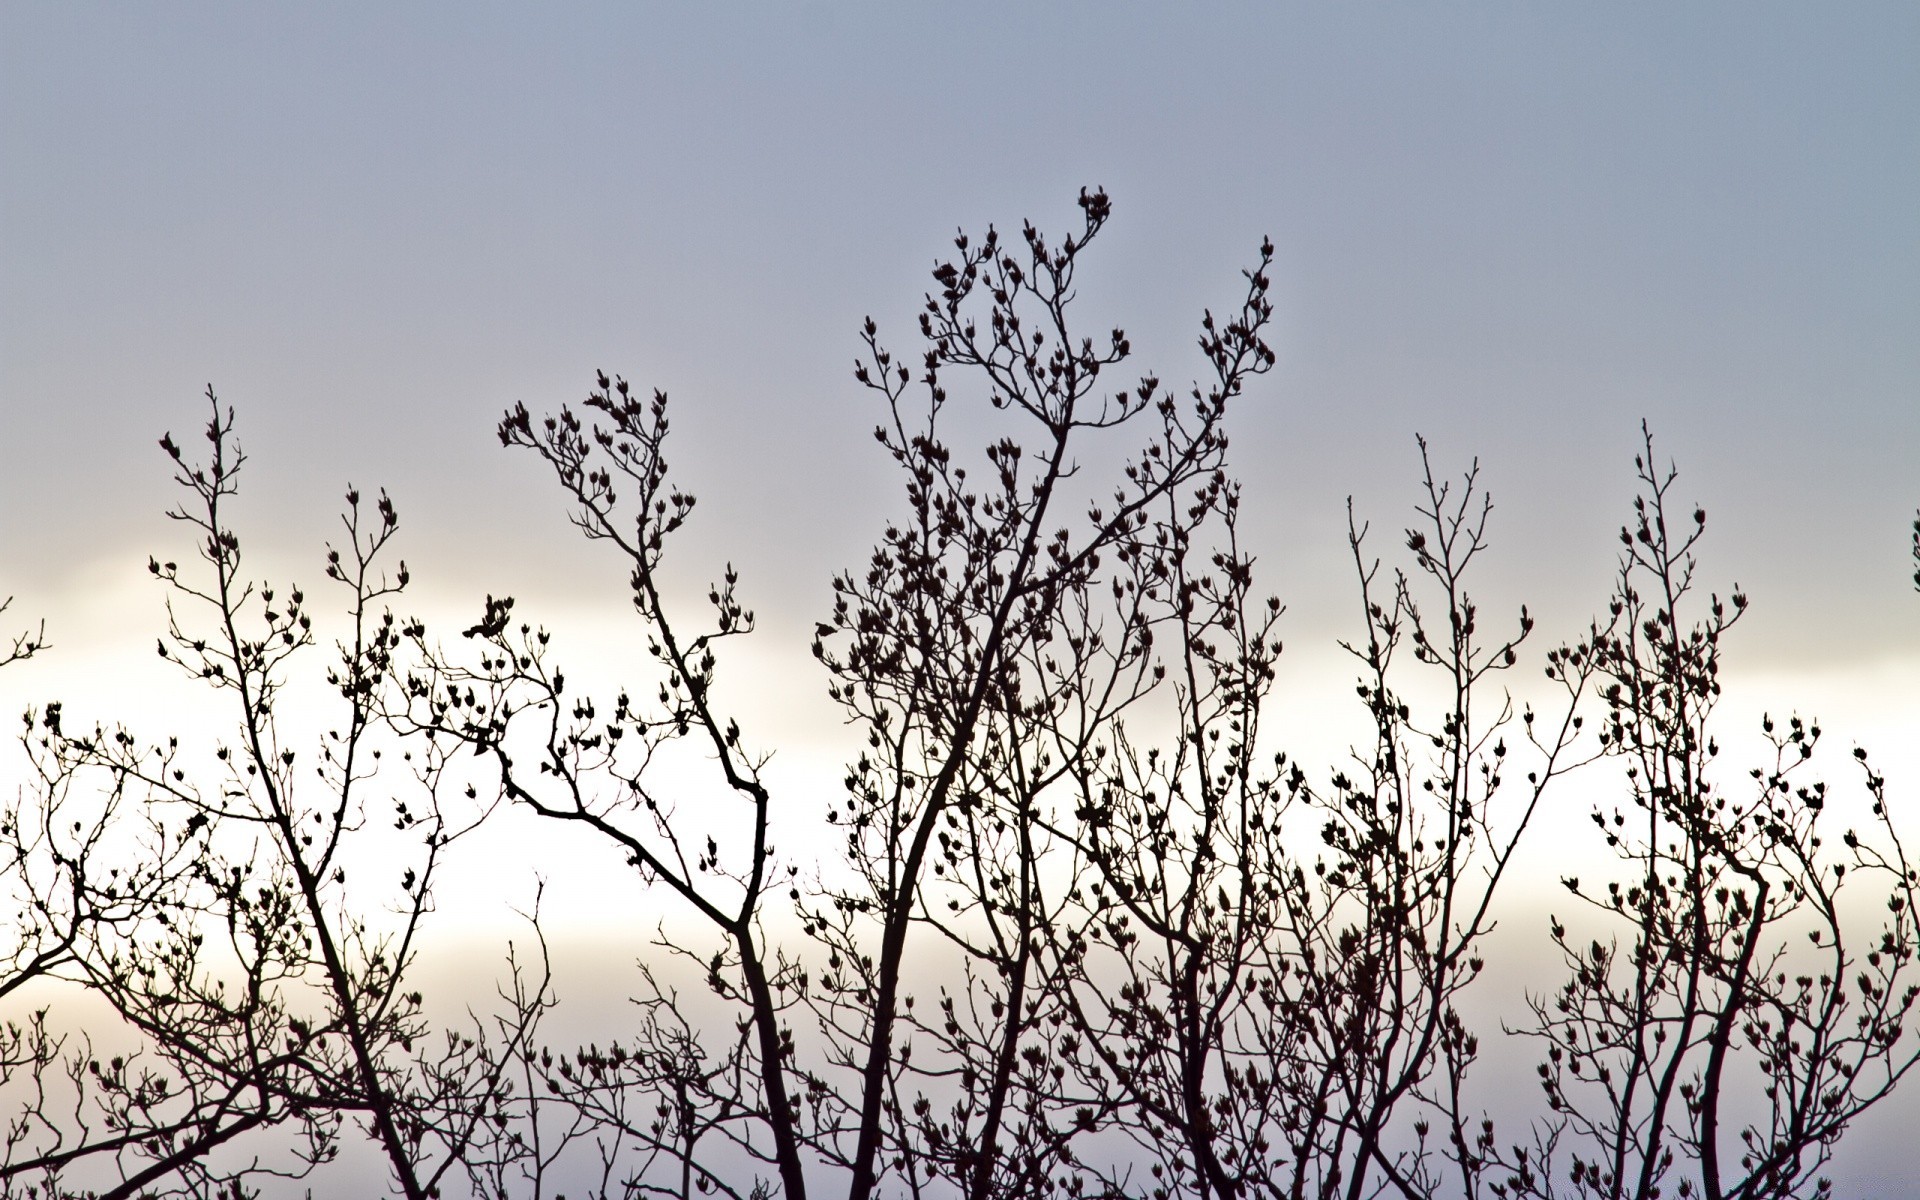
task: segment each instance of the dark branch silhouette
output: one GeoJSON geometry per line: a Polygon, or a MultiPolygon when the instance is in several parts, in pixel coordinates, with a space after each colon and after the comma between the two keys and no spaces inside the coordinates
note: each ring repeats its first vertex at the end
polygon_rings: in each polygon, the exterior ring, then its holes
{"type": "MultiPolygon", "coordinates": [[[[1682,508],[1646,434],[1611,600],[1571,643],[1537,653],[1532,612],[1490,620],[1475,599],[1494,512],[1478,463],[1451,475],[1419,441],[1419,498],[1405,535],[1383,551],[1349,501],[1358,739],[1340,762],[1305,762],[1273,710],[1285,605],[1258,585],[1226,429],[1253,383],[1270,369],[1272,244],[1263,242],[1225,314],[1203,313],[1191,386],[1133,370],[1125,331],[1082,331],[1083,260],[1113,215],[1104,192],[1082,191],[1071,236],[959,234],[919,312],[919,350],[898,356],[868,318],[855,368],[901,490],[866,561],[837,575],[809,646],[856,747],[817,829],[765,770],[773,749],[742,726],[731,653],[757,622],[730,563],[690,606],[670,547],[697,509],[667,469],[668,398],[601,373],[579,408],[506,411],[497,435],[553,473],[580,532],[620,558],[646,666],[601,698],[569,685],[561,639],[493,594],[446,639],[390,609],[409,585],[393,502],[352,491],[323,571],[342,611],[321,704],[294,701],[328,607],[245,575],[232,510],[245,457],[215,397],[200,458],[163,437],[197,562],[148,561],[169,599],[158,655],[225,707],[227,733],[209,744],[73,718],[60,700],[27,711],[21,781],[0,812],[9,940],[0,963],[0,1197],[224,1197],[365,1190],[376,1175],[395,1196],[1094,1198],[1305,1200],[1820,1196],[1841,1135],[1913,1071],[1919,884],[1868,749],[1853,748],[1854,787],[1815,778],[1823,729],[1810,715],[1765,720],[1758,766],[1721,758],[1722,656],[1749,601],[1698,594],[1704,510],[1682,508]],[[587,1044],[555,1045],[546,1030],[559,1001],[536,903],[528,954],[507,943],[492,1007],[437,1022],[416,980],[439,886],[464,837],[507,807],[552,832],[525,852],[525,880],[585,855],[625,868],[648,894],[629,1011],[587,1044]],[[1515,876],[1575,772],[1588,782],[1596,864],[1566,873],[1569,916],[1516,913],[1515,876]],[[1497,920],[1546,936],[1566,977],[1525,994],[1531,1017],[1501,1031],[1475,1027],[1497,920]],[[1537,1115],[1482,1085],[1487,1036],[1541,1050],[1537,1115]]],[[[44,652],[44,629],[0,645],[0,667],[44,652]]]]}

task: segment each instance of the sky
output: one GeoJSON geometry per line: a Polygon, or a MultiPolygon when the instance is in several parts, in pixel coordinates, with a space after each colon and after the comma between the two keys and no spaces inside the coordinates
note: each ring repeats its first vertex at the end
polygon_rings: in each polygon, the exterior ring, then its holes
{"type": "Polygon", "coordinates": [[[1883,746],[1920,726],[1920,612],[1906,549],[1920,475],[1920,8],[1907,4],[1045,4],[193,4],[140,7],[17,3],[0,6],[0,585],[17,624],[45,617],[55,652],[4,679],[4,699],[66,695],[73,707],[172,703],[147,651],[162,611],[143,564],[183,543],[161,514],[172,498],[158,436],[198,430],[208,383],[236,410],[250,461],[241,528],[262,574],[314,580],[347,482],[392,492],[420,607],[464,614],[501,592],[595,645],[622,637],[623,572],[571,533],[551,482],[492,433],[502,408],[577,402],[601,368],[673,396],[675,469],[702,502],[684,562],[688,589],[735,561],[765,631],[744,669],[767,684],[742,697],[830,779],[836,732],[804,645],[836,569],[862,560],[895,493],[851,369],[865,315],[904,351],[929,269],[957,229],[1070,228],[1080,187],[1105,186],[1116,214],[1081,275],[1090,328],[1125,325],[1144,370],[1190,379],[1200,311],[1229,305],[1263,235],[1274,239],[1275,366],[1232,417],[1233,454],[1263,579],[1288,603],[1285,713],[1344,691],[1333,640],[1353,633],[1344,504],[1395,531],[1416,499],[1419,433],[1449,474],[1478,458],[1497,507],[1484,587],[1490,610],[1529,603],[1550,637],[1571,638],[1605,601],[1643,419],[1710,520],[1702,578],[1755,599],[1729,654],[1745,712],[1820,704],[1829,728],[1883,746]]]}

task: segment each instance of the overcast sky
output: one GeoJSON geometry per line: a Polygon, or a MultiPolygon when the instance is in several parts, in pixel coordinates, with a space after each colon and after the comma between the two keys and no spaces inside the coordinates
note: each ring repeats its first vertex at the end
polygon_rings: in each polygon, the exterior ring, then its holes
{"type": "Polygon", "coordinates": [[[500,409],[577,399],[597,367],[670,389],[679,407],[677,456],[725,553],[788,584],[799,622],[824,604],[826,573],[867,545],[886,466],[865,436],[876,414],[848,377],[860,318],[871,312],[904,348],[927,270],[957,227],[1068,226],[1079,186],[1107,186],[1115,224],[1085,275],[1088,308],[1129,328],[1144,368],[1188,378],[1199,309],[1227,303],[1262,234],[1277,242],[1278,366],[1238,414],[1234,439],[1269,571],[1303,622],[1318,614],[1321,569],[1337,565],[1343,497],[1391,523],[1412,499],[1415,431],[1456,467],[1480,455],[1497,500],[1500,568],[1540,611],[1578,622],[1604,588],[1642,417],[1714,518],[1708,575],[1742,580],[1760,604],[1745,655],[1805,665],[1915,653],[1920,625],[1903,584],[1903,534],[1920,491],[1920,10],[1910,5],[1403,6],[887,5],[461,5],[8,5],[0,48],[0,392],[7,419],[1,564],[22,605],[54,610],[165,541],[159,432],[197,426],[208,381],[240,412],[261,539],[312,544],[347,479],[395,492],[426,588],[508,587],[516,562],[579,564],[543,479],[493,443],[500,409]]]}
{"type": "Polygon", "coordinates": [[[1905,551],[1920,469],[1920,5],[1818,5],[462,4],[4,5],[0,29],[0,593],[19,597],[9,619],[46,617],[59,651],[8,686],[110,700],[110,651],[149,644],[158,610],[145,555],[183,548],[159,512],[171,500],[158,435],[196,431],[208,382],[236,408],[251,463],[243,528],[266,571],[312,579],[344,484],[386,485],[399,505],[422,604],[473,607],[491,590],[615,627],[623,574],[571,534],[549,481],[493,438],[501,409],[578,400],[599,367],[672,392],[676,464],[703,504],[686,555],[692,584],[733,559],[769,629],[768,668],[817,708],[804,633],[828,605],[828,574],[863,557],[893,492],[851,367],[867,313],[906,351],[926,273],[958,227],[1069,229],[1081,186],[1106,186],[1117,214],[1080,278],[1092,329],[1124,324],[1146,370],[1189,379],[1200,310],[1228,306],[1263,234],[1276,242],[1276,369],[1250,393],[1231,427],[1256,550],[1306,663],[1348,626],[1343,502],[1396,529],[1415,497],[1418,432],[1450,471],[1479,456],[1498,505],[1486,589],[1503,606],[1529,600],[1551,637],[1568,637],[1604,602],[1642,418],[1712,518],[1702,568],[1713,587],[1742,583],[1757,607],[1728,654],[1774,708],[1827,697],[1880,734],[1920,724],[1920,608],[1905,551]]]}

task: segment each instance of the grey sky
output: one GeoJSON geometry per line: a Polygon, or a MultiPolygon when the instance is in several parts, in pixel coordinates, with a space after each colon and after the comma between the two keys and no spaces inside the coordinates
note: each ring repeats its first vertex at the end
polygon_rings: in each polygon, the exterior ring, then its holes
{"type": "Polygon", "coordinates": [[[1730,655],[1768,681],[1872,678],[1897,727],[1914,727],[1920,616],[1904,551],[1920,475],[1920,5],[1888,4],[1333,5],[53,4],[6,3],[0,22],[0,585],[73,656],[33,664],[32,688],[60,687],[93,644],[147,643],[158,605],[142,569],[147,552],[177,546],[159,434],[194,435],[208,381],[236,408],[252,465],[244,520],[272,573],[312,580],[345,482],[392,491],[424,601],[474,606],[487,590],[618,616],[622,575],[574,537],[546,480],[492,437],[501,408],[577,400],[598,367],[673,393],[677,468],[703,500],[686,568],[701,583],[728,557],[797,671],[832,569],[861,559],[893,494],[868,434],[877,414],[849,377],[863,315],[906,352],[927,270],[958,226],[1066,229],[1080,186],[1108,187],[1117,215],[1082,280],[1090,328],[1124,324],[1146,369],[1186,379],[1201,307],[1227,306],[1262,234],[1276,241],[1277,364],[1235,418],[1234,445],[1265,577],[1292,607],[1288,641],[1310,657],[1348,626],[1343,499],[1391,531],[1414,499],[1417,430],[1451,471],[1479,454],[1498,504],[1489,589],[1501,607],[1529,600],[1550,636],[1569,636],[1604,599],[1642,416],[1712,517],[1706,579],[1746,585],[1757,607],[1730,655]]]}
{"type": "Polygon", "coordinates": [[[510,560],[579,564],[538,478],[491,446],[499,408],[576,398],[596,366],[669,387],[680,407],[678,458],[734,558],[821,581],[867,541],[861,512],[885,478],[863,435],[874,415],[848,379],[857,319],[871,311],[904,349],[925,271],[957,225],[1065,224],[1078,186],[1105,184],[1119,215],[1087,281],[1088,308],[1129,327],[1145,367],[1183,378],[1198,309],[1225,303],[1262,233],[1279,244],[1279,369],[1243,409],[1235,440],[1276,585],[1308,620],[1322,569],[1338,562],[1339,501],[1349,492],[1390,525],[1410,498],[1416,429],[1451,463],[1486,462],[1515,593],[1576,621],[1605,577],[1638,420],[1645,415],[1715,519],[1710,572],[1754,590],[1766,656],[1871,656],[1917,645],[1901,575],[1902,529],[1920,493],[1920,71],[1920,14],[1910,6],[1213,6],[700,6],[28,6],[9,6],[0,52],[1,401],[7,414],[5,558],[12,587],[51,603],[94,555],[138,563],[162,529],[159,431],[192,429],[207,380],[240,409],[262,530],[312,545],[345,479],[393,488],[432,582],[506,587],[510,560]]]}

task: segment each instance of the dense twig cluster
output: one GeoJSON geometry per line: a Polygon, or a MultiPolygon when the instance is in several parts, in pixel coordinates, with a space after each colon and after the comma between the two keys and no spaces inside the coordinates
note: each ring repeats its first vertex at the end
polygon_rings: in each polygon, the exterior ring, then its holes
{"type": "Polygon", "coordinates": [[[1734,1197],[1827,1194],[1819,1173],[1846,1124],[1885,1095],[1916,1061],[1904,1035],[1920,989],[1914,978],[1916,876],[1887,812],[1884,778],[1872,770],[1866,749],[1854,749],[1870,802],[1865,831],[1849,827],[1833,840],[1829,785],[1805,777],[1822,729],[1800,716],[1762,722],[1772,758],[1749,772],[1746,786],[1730,785],[1714,769],[1721,750],[1709,720],[1720,695],[1721,640],[1748,607],[1746,595],[1710,596],[1699,614],[1693,554],[1707,515],[1670,512],[1674,471],[1657,472],[1650,437],[1636,463],[1642,488],[1632,525],[1621,530],[1623,551],[1609,623],[1583,651],[1605,685],[1601,745],[1624,765],[1625,803],[1595,808],[1591,819],[1622,868],[1601,890],[1570,876],[1565,887],[1629,936],[1585,942],[1556,919],[1551,932],[1571,974],[1560,990],[1534,1000],[1535,1034],[1548,1044],[1539,1073],[1551,1115],[1537,1126],[1534,1153],[1515,1149],[1506,1191],[1520,1195],[1639,1196],[1670,1188],[1677,1196],[1734,1197]],[[1879,929],[1848,900],[1865,887],[1885,902],[1879,929]]]}

